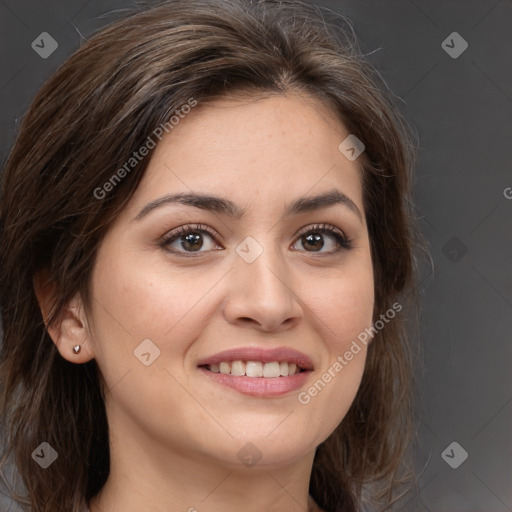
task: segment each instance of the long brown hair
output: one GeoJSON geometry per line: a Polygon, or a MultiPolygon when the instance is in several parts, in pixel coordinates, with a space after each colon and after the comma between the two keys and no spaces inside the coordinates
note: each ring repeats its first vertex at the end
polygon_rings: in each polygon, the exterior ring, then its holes
{"type": "MultiPolygon", "coordinates": [[[[0,214],[0,301],[4,335],[0,356],[0,426],[4,431],[3,466],[11,458],[26,488],[25,497],[15,498],[34,512],[75,511],[101,489],[109,474],[108,427],[99,370],[94,360],[78,366],[61,357],[47,332],[34,291],[33,277],[44,269],[56,288],[50,323],[78,290],[90,305],[89,282],[97,250],[110,224],[134,193],[147,167],[149,157],[142,159],[99,199],[98,192],[157,128],[192,97],[201,104],[229,94],[282,94],[292,90],[307,93],[324,101],[350,132],[366,144],[359,160],[362,172],[365,211],[370,238],[375,279],[375,321],[396,302],[406,307],[415,289],[414,230],[411,221],[410,185],[413,151],[410,133],[382,79],[361,53],[346,18],[297,1],[282,2],[239,0],[170,0],[133,14],[101,30],[72,55],[40,89],[26,114],[3,174],[0,214]],[[58,449],[59,459],[46,471],[34,464],[30,454],[43,440],[58,449]]],[[[359,510],[362,505],[389,506],[404,473],[404,460],[411,432],[411,357],[405,329],[405,312],[379,330],[369,348],[361,386],[346,417],[328,439],[317,448],[310,485],[311,496],[328,512],[359,510]]]]}

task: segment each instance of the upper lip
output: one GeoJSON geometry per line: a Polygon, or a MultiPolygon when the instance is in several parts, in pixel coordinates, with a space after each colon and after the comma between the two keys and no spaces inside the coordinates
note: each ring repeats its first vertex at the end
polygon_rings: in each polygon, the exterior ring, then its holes
{"type": "Polygon", "coordinates": [[[198,366],[217,364],[239,360],[244,361],[257,361],[265,363],[274,361],[283,362],[294,363],[299,367],[305,370],[313,370],[313,364],[310,358],[305,354],[294,349],[283,347],[279,347],[271,349],[255,347],[241,347],[223,351],[203,359],[198,362],[198,366]]]}

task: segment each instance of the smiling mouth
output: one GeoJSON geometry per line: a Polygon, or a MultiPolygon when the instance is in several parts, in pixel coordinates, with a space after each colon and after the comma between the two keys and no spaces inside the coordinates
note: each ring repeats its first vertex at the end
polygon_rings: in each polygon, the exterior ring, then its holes
{"type": "Polygon", "coordinates": [[[270,362],[252,361],[245,361],[238,360],[232,361],[221,362],[217,364],[209,364],[199,366],[213,373],[218,373],[226,375],[239,376],[243,377],[264,378],[290,377],[300,373],[306,371],[295,363],[285,361],[281,362],[277,361],[270,362]]]}

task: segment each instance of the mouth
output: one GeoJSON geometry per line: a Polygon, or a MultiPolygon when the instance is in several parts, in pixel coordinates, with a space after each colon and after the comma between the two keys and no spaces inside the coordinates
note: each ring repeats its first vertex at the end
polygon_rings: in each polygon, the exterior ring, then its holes
{"type": "Polygon", "coordinates": [[[268,362],[256,361],[248,361],[236,360],[234,361],[223,361],[219,363],[208,364],[199,366],[211,372],[235,376],[246,376],[252,378],[273,378],[293,376],[306,370],[295,363],[285,361],[281,362],[277,361],[268,362]]]}
{"type": "Polygon", "coordinates": [[[269,350],[264,350],[256,348],[242,348],[222,352],[199,362],[198,368],[211,382],[228,387],[246,395],[261,397],[281,396],[296,390],[303,386],[306,380],[313,370],[313,365],[308,356],[292,349],[285,348],[269,350]]]}

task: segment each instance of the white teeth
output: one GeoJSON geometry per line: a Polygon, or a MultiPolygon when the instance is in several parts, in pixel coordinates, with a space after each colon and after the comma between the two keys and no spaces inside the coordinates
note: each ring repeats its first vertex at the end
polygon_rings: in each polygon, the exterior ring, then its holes
{"type": "Polygon", "coordinates": [[[233,361],[231,368],[231,375],[240,376],[241,376],[245,375],[246,371],[246,366],[245,362],[241,361],[233,361]]]}
{"type": "Polygon", "coordinates": [[[263,377],[279,377],[280,375],[280,364],[277,362],[272,362],[268,363],[265,363],[263,367],[263,377]]]}
{"type": "Polygon", "coordinates": [[[295,363],[281,362],[276,361],[264,363],[257,361],[249,361],[245,362],[240,360],[229,362],[222,362],[218,364],[212,364],[208,365],[208,369],[214,373],[229,374],[236,376],[258,377],[271,378],[292,376],[301,371],[299,367],[295,363]]]}
{"type": "Polygon", "coordinates": [[[252,361],[248,361],[246,364],[246,375],[249,377],[262,377],[263,375],[263,366],[261,362],[252,361]]]}
{"type": "Polygon", "coordinates": [[[229,362],[221,362],[220,365],[220,373],[225,374],[230,374],[231,370],[231,366],[229,362]]]}

